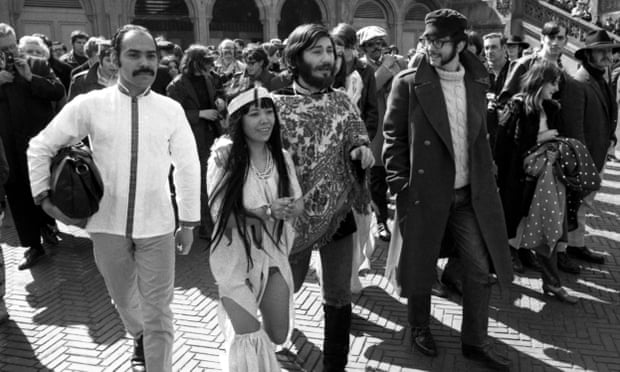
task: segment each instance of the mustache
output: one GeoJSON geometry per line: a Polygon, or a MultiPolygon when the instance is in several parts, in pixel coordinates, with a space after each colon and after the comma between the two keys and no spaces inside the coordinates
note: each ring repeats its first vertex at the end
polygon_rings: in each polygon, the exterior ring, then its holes
{"type": "Polygon", "coordinates": [[[315,66],[315,70],[333,70],[334,66],[333,64],[328,63],[324,63],[320,65],[316,67],[315,66]]]}
{"type": "Polygon", "coordinates": [[[143,73],[148,74],[149,74],[152,76],[156,75],[155,74],[155,71],[149,68],[145,67],[134,71],[132,74],[132,76],[136,76],[143,73]]]}

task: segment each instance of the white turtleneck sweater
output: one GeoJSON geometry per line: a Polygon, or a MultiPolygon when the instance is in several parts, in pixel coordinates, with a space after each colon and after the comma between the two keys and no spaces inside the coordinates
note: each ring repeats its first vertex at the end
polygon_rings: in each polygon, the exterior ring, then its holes
{"type": "Polygon", "coordinates": [[[436,68],[439,77],[446,105],[454,154],[455,168],[456,172],[455,176],[454,187],[456,189],[466,186],[470,183],[469,176],[469,153],[467,137],[467,107],[466,92],[464,80],[465,69],[460,64],[458,70],[453,72],[436,68]]]}

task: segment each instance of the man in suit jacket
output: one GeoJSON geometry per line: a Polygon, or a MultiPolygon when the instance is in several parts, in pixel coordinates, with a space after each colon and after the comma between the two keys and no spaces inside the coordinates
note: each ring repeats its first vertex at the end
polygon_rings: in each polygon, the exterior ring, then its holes
{"type": "Polygon", "coordinates": [[[412,342],[415,349],[429,356],[437,356],[437,349],[430,330],[431,288],[436,279],[436,264],[443,242],[450,240],[458,253],[464,267],[463,294],[463,317],[461,333],[462,351],[466,358],[478,360],[495,369],[507,369],[511,361],[492,350],[487,341],[488,313],[492,282],[491,273],[493,269],[501,285],[509,285],[512,280],[512,269],[502,208],[493,173],[493,165],[486,125],[486,94],[489,84],[488,72],[477,57],[466,49],[467,18],[452,9],[440,9],[427,14],[425,34],[426,51],[417,68],[402,73],[395,78],[388,102],[384,125],[384,141],[383,155],[390,191],[397,195],[396,208],[403,239],[398,275],[403,295],[408,298],[408,320],[412,329],[412,342]]]}
{"type": "MultiPolygon", "coordinates": [[[[612,51],[616,46],[605,30],[595,30],[586,35],[585,46],[575,51],[575,56],[582,63],[575,75],[575,79],[585,84],[586,96],[586,101],[584,113],[588,119],[584,124],[584,132],[585,144],[589,151],[599,172],[602,173],[610,146],[614,146],[616,142],[615,133],[617,122],[617,107],[615,95],[605,78],[605,74],[612,62],[612,51]]],[[[587,210],[592,207],[595,193],[590,193],[584,200],[578,212],[578,228],[568,233],[568,247],[567,252],[576,258],[595,263],[604,264],[604,256],[593,251],[586,246],[584,241],[585,231],[585,218],[587,210]]]]}
{"type": "Polygon", "coordinates": [[[47,234],[56,222],[34,203],[30,190],[26,152],[28,141],[44,128],[54,115],[53,102],[62,99],[65,93],[64,86],[56,77],[45,59],[41,58],[23,58],[18,52],[15,31],[9,24],[0,23],[0,49],[5,56],[3,65],[0,69],[0,136],[3,140],[10,169],[10,175],[6,185],[7,196],[21,245],[28,248],[18,266],[20,270],[28,269],[46,254],[40,242],[43,234],[47,234]],[[14,60],[14,65],[7,64],[9,54],[14,60]]]}
{"type": "Polygon", "coordinates": [[[205,46],[195,44],[191,46],[186,50],[180,66],[181,73],[168,85],[167,90],[168,96],[179,102],[185,111],[186,116],[190,124],[196,141],[201,168],[201,225],[199,231],[199,236],[206,239],[210,237],[211,221],[207,204],[206,183],[206,170],[211,146],[216,138],[221,134],[220,117],[220,111],[225,105],[222,99],[216,97],[216,90],[210,72],[213,67],[214,60],[205,46]]]}

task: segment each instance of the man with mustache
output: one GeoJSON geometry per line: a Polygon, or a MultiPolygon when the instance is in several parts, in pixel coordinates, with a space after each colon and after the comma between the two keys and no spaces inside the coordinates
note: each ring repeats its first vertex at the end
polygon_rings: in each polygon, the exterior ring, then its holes
{"type": "MultiPolygon", "coordinates": [[[[599,172],[603,172],[609,148],[617,143],[615,132],[617,121],[617,106],[615,93],[605,78],[605,74],[612,63],[612,51],[618,47],[604,30],[592,31],[586,35],[585,46],[575,51],[575,57],[582,63],[575,74],[575,79],[585,84],[586,96],[585,115],[588,119],[584,124],[584,132],[585,144],[589,151],[599,172]]],[[[586,230],[585,224],[586,212],[592,208],[596,193],[590,193],[584,200],[578,211],[578,229],[569,232],[567,252],[574,257],[586,261],[600,264],[604,264],[604,256],[585,246],[584,238],[586,230]]]]}
{"type": "Polygon", "coordinates": [[[306,24],[296,28],[289,36],[284,55],[294,80],[291,85],[275,92],[274,101],[279,111],[284,146],[291,153],[304,196],[304,211],[294,224],[298,233],[290,258],[296,292],[300,289],[308,271],[312,250],[318,249],[321,259],[322,275],[321,281],[325,316],[323,356],[324,371],[344,371],[348,357],[351,320],[351,289],[350,285],[353,245],[352,235],[356,228],[352,208],[362,206],[369,201],[362,171],[372,165],[374,160],[370,149],[367,131],[357,109],[345,93],[331,88],[335,72],[335,45],[327,28],[316,24],[306,24]]]}
{"type": "Polygon", "coordinates": [[[112,40],[113,59],[119,68],[118,84],[75,97],[57,115],[30,143],[28,154],[32,195],[47,213],[66,224],[84,226],[91,236],[95,261],[123,323],[134,339],[134,351],[131,361],[133,371],[171,371],[174,333],[171,305],[174,292],[175,247],[178,254],[188,254],[193,240],[193,227],[200,224],[200,165],[192,132],[181,105],[174,100],[151,91],[158,62],[158,56],[154,39],[147,29],[141,26],[125,25],[118,30],[112,40]],[[60,148],[77,142],[86,136],[90,136],[94,161],[99,168],[104,186],[104,194],[97,212],[86,221],[68,218],[49,199],[51,159],[60,148]],[[168,178],[170,166],[174,165],[174,182],[180,227],[176,229],[168,178]]]}
{"type": "Polygon", "coordinates": [[[488,320],[493,271],[502,285],[509,286],[512,280],[512,270],[502,209],[492,168],[493,164],[486,125],[486,94],[489,84],[488,72],[478,58],[467,50],[467,18],[453,9],[440,9],[426,14],[424,35],[426,50],[417,67],[400,74],[394,79],[385,114],[383,155],[390,191],[397,196],[396,205],[403,242],[397,274],[402,293],[408,300],[408,317],[413,347],[423,354],[435,357],[438,353],[430,328],[431,290],[436,278],[436,262],[443,247],[457,251],[463,266],[463,318],[461,332],[462,353],[467,358],[479,361],[494,369],[503,370],[509,367],[510,361],[495,351],[487,338],[488,320]]]}

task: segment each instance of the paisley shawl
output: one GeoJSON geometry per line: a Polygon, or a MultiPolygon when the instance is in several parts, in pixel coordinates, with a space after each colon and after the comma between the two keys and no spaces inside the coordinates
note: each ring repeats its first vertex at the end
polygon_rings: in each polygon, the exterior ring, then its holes
{"type": "Polygon", "coordinates": [[[352,149],[361,145],[368,145],[369,139],[365,126],[356,109],[344,92],[332,91],[321,95],[273,95],[281,123],[283,147],[287,149],[292,156],[304,198],[304,211],[295,224],[297,235],[291,254],[309,248],[319,248],[328,243],[341,222],[352,207],[363,203],[368,192],[364,182],[357,178],[355,168],[349,154],[352,149]]]}

